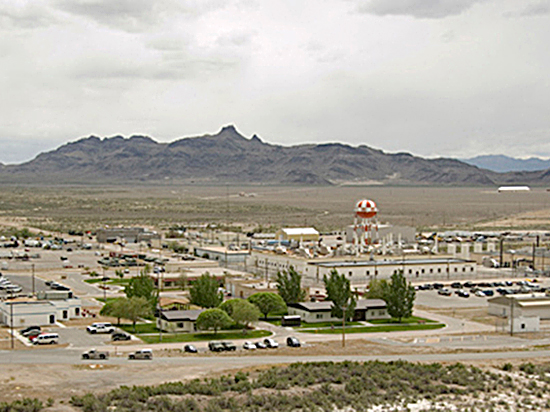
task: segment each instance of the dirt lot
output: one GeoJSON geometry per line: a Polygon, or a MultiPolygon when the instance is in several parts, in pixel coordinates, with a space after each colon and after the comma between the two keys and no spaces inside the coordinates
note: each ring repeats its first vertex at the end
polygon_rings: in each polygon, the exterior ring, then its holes
{"type": "Polygon", "coordinates": [[[22,187],[0,186],[0,216],[4,219],[18,218],[0,223],[3,227],[29,225],[53,232],[78,228],[95,230],[100,225],[128,224],[164,227],[174,224],[197,223],[237,224],[245,230],[260,227],[295,225],[313,225],[322,231],[338,229],[353,223],[353,209],[357,200],[369,197],[377,202],[380,221],[415,226],[419,228],[438,227],[531,228],[550,229],[550,193],[542,189],[535,189],[526,193],[498,193],[494,188],[344,187],[222,186],[177,186],[146,187],[95,187],[77,186],[51,187],[22,187]]]}

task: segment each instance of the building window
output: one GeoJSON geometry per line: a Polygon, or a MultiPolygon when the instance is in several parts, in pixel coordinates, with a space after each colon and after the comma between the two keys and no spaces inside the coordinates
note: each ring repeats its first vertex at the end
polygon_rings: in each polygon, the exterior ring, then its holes
{"type": "Polygon", "coordinates": [[[463,272],[467,271],[466,270],[465,266],[464,268],[463,266],[463,272]]]}
{"type": "Polygon", "coordinates": [[[323,318],[323,314],[316,314],[316,319],[322,319],[323,318]]]}
{"type": "Polygon", "coordinates": [[[433,268],[430,268],[430,274],[433,273],[433,268]]]}
{"type": "Polygon", "coordinates": [[[350,271],[349,274],[350,278],[352,275],[352,271],[350,271]]]}
{"type": "Polygon", "coordinates": [[[472,273],[474,271],[474,267],[471,267],[470,270],[472,273]]]}
{"type": "Polygon", "coordinates": [[[525,329],[525,325],[523,322],[521,325],[521,329],[525,329]]]}
{"type": "Polygon", "coordinates": [[[425,269],[421,269],[421,273],[424,274],[425,273],[425,269]]]}
{"type": "Polygon", "coordinates": [[[409,269],[409,274],[412,274],[412,269],[409,269]]]}
{"type": "Polygon", "coordinates": [[[456,268],[455,266],[454,271],[457,272],[458,270],[457,266],[456,268]]]}
{"type": "Polygon", "coordinates": [[[375,273],[375,275],[378,275],[378,270],[376,270],[375,273]]]}
{"type": "Polygon", "coordinates": [[[366,272],[367,277],[368,276],[370,276],[370,272],[368,269],[366,272]]]}
{"type": "Polygon", "coordinates": [[[177,325],[178,328],[182,328],[184,327],[184,323],[182,322],[178,322],[177,325]]]}
{"type": "Polygon", "coordinates": [[[441,268],[438,268],[437,271],[439,273],[441,273],[441,268]]]}

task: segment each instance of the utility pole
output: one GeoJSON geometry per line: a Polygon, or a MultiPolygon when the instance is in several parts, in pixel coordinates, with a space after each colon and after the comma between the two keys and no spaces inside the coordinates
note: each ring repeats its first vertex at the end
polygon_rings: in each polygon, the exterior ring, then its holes
{"type": "Polygon", "coordinates": [[[159,322],[158,320],[159,332],[159,342],[163,341],[162,340],[162,308],[160,298],[160,280],[161,282],[160,275],[160,270],[158,270],[157,275],[157,298],[158,312],[158,316],[159,322]]]}
{"type": "Polygon", "coordinates": [[[345,328],[346,314],[347,304],[345,304],[342,308],[343,312],[342,329],[342,347],[345,348],[345,328]]]}
{"type": "Polygon", "coordinates": [[[510,311],[510,336],[513,336],[514,330],[513,331],[514,313],[514,300],[511,296],[510,299],[510,304],[511,302],[510,311]]]}
{"type": "Polygon", "coordinates": [[[14,338],[13,311],[13,303],[14,305],[13,297],[13,293],[10,300],[10,322],[11,348],[13,351],[14,347],[14,338]]]}
{"type": "Polygon", "coordinates": [[[35,265],[34,262],[31,266],[32,270],[32,294],[34,297],[35,293],[35,265]]]}

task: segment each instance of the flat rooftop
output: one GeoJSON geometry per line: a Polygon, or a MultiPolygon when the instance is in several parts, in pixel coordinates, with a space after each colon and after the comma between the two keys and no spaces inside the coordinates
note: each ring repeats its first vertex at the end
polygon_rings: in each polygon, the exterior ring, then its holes
{"type": "Polygon", "coordinates": [[[473,262],[468,260],[453,258],[435,258],[433,259],[419,259],[373,260],[340,261],[309,262],[310,264],[328,268],[337,267],[352,267],[367,266],[371,267],[388,266],[403,266],[416,265],[439,264],[453,264],[473,262]]]}

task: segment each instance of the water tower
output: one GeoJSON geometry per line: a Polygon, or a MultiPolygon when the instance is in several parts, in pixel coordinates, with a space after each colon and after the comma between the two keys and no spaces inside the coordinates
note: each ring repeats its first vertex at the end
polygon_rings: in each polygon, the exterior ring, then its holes
{"type": "Polygon", "coordinates": [[[374,201],[365,199],[357,202],[354,210],[355,214],[354,225],[355,243],[359,246],[359,250],[362,251],[364,247],[372,244],[374,240],[374,232],[377,231],[377,225],[374,219],[378,211],[377,207],[374,201]]]}

